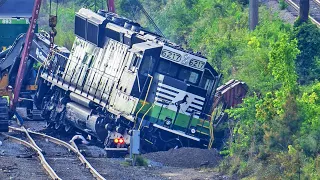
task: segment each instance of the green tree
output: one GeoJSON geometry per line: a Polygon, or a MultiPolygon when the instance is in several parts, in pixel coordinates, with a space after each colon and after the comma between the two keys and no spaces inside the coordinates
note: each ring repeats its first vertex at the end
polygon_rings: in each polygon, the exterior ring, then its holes
{"type": "Polygon", "coordinates": [[[315,25],[310,22],[306,22],[308,23],[304,23],[299,26],[295,28],[295,37],[297,38],[298,42],[298,46],[301,52],[302,53],[298,55],[296,63],[298,75],[299,75],[299,80],[300,84],[308,84],[313,81],[317,79],[318,79],[320,72],[319,60],[320,54],[320,31],[315,25]]]}

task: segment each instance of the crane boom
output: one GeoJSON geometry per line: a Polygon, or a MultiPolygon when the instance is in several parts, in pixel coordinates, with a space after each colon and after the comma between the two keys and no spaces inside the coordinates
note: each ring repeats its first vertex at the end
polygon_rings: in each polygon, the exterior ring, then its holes
{"type": "Polygon", "coordinates": [[[108,0],[107,3],[108,7],[108,11],[111,12],[115,13],[115,5],[114,0],[108,0]]]}
{"type": "Polygon", "coordinates": [[[11,101],[10,107],[12,111],[16,111],[15,110],[18,100],[21,88],[26,67],[29,54],[30,48],[32,44],[32,41],[36,24],[40,11],[41,4],[41,0],[35,0],[31,18],[28,30],[26,36],[25,43],[23,48],[22,55],[20,63],[18,72],[15,83],[14,90],[14,96],[13,100],[9,100],[11,101]]]}

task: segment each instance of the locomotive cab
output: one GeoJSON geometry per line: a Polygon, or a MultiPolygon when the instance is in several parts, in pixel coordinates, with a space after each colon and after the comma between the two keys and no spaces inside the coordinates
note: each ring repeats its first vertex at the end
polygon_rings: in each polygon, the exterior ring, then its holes
{"type": "Polygon", "coordinates": [[[204,57],[200,56],[164,45],[158,58],[154,57],[154,61],[149,61],[150,72],[153,72],[150,84],[148,91],[143,93],[148,95],[146,99],[147,105],[141,97],[137,107],[136,116],[140,124],[138,128],[145,128],[144,132],[152,132],[144,135],[149,144],[156,144],[160,142],[158,146],[164,149],[172,148],[176,146],[186,146],[184,145],[202,146],[210,140],[209,125],[210,116],[208,111],[205,111],[207,105],[214,90],[214,86],[217,81],[218,74],[214,70],[206,61],[204,57]],[[157,135],[155,139],[154,133],[157,135]]]}

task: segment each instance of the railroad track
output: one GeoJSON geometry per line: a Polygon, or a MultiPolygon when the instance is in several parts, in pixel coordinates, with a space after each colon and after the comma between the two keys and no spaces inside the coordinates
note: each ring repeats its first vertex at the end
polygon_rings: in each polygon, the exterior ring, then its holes
{"type": "MultiPolygon", "coordinates": [[[[309,17],[312,22],[320,28],[320,0],[311,0],[310,3],[310,13],[309,17]]],[[[299,4],[300,0],[285,0],[286,2],[298,12],[299,12],[299,4]]]]}
{"type": "Polygon", "coordinates": [[[70,176],[76,173],[70,171],[76,171],[77,177],[71,177],[73,179],[92,179],[105,180],[105,178],[98,173],[85,158],[80,152],[78,148],[74,142],[70,144],[53,137],[40,133],[29,131],[23,127],[19,128],[13,127],[9,127],[10,130],[15,132],[24,133],[26,136],[26,138],[22,138],[9,135],[3,133],[3,135],[13,141],[26,146],[34,150],[37,154],[39,159],[42,166],[46,172],[51,178],[55,180],[66,179],[70,179],[70,176]],[[89,169],[90,173],[82,171],[78,166],[83,164],[85,168],[89,169]],[[70,155],[70,151],[73,152],[72,158],[70,155]],[[82,162],[79,165],[78,159],[82,162]],[[62,155],[58,154],[62,152],[62,155]],[[75,155],[77,158],[74,157],[75,155]]]}

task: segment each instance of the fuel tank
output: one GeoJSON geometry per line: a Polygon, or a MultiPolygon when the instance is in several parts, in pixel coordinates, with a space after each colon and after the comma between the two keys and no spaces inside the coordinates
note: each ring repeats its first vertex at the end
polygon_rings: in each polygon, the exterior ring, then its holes
{"type": "Polygon", "coordinates": [[[103,141],[107,136],[108,132],[105,128],[106,123],[107,125],[105,118],[98,115],[92,114],[92,110],[80,105],[73,102],[70,102],[66,104],[66,119],[72,124],[79,129],[99,138],[99,139],[103,141]]]}

